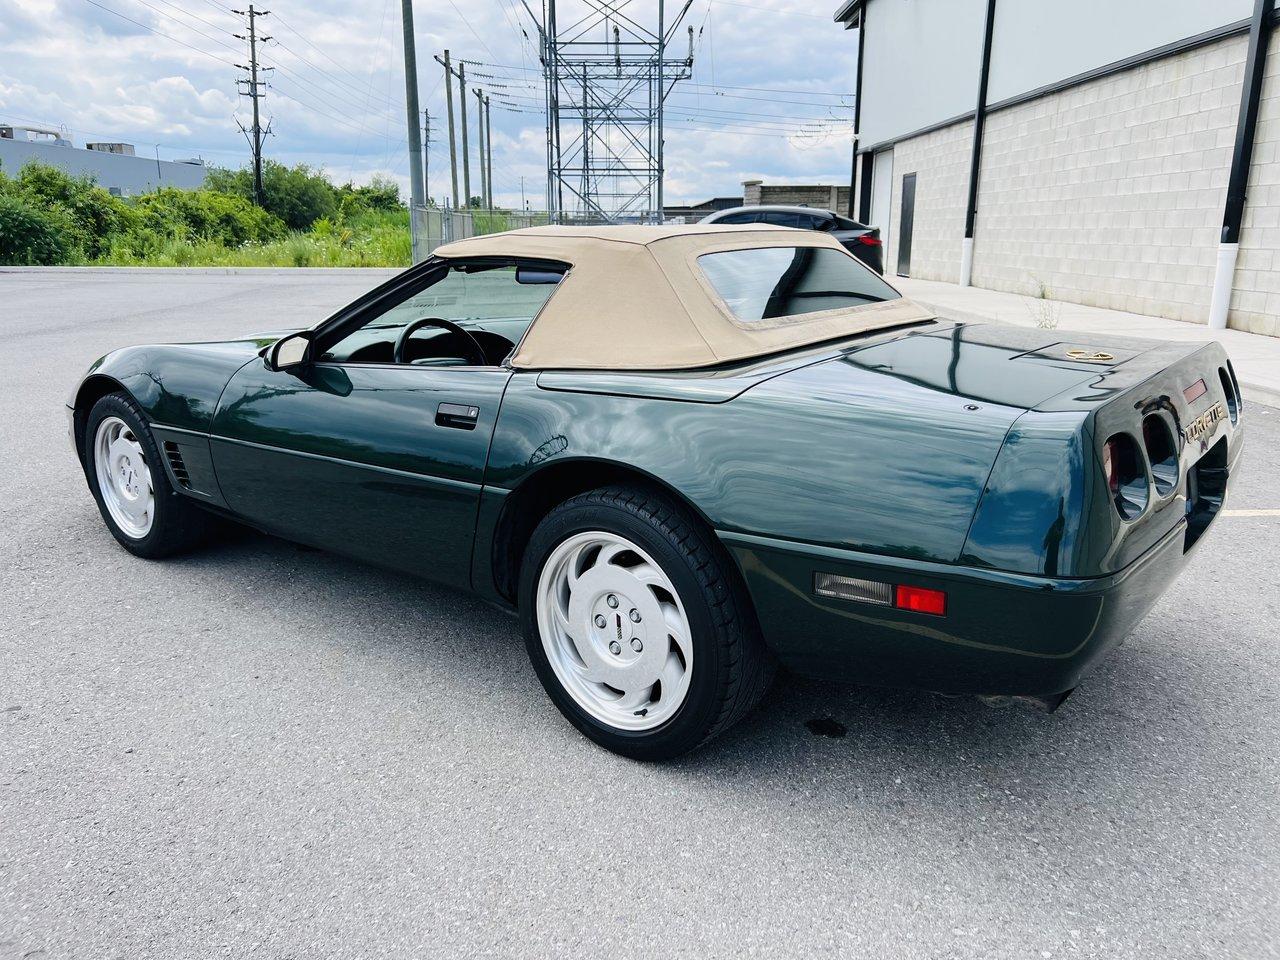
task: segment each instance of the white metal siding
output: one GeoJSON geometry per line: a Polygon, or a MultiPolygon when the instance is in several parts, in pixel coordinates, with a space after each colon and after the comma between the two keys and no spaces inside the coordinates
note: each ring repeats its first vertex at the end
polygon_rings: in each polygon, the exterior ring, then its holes
{"type": "Polygon", "coordinates": [[[1253,0],[1073,0],[1069,4],[1057,0],[997,0],[988,102],[995,103],[1250,17],[1253,0]]]}
{"type": "Polygon", "coordinates": [[[869,146],[910,133],[975,107],[986,0],[870,0],[867,13],[860,142],[869,146]]]}

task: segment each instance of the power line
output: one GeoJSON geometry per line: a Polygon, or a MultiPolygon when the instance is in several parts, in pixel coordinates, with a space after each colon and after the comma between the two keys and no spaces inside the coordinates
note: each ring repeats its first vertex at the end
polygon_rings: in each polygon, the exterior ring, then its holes
{"type": "MultiPolygon", "coordinates": [[[[846,93],[823,91],[809,91],[792,88],[777,88],[748,85],[710,84],[690,80],[682,83],[684,88],[706,88],[718,90],[745,90],[759,92],[772,92],[806,96],[815,96],[845,98],[853,97],[851,92],[846,93]]],[[[469,65],[531,73],[540,73],[537,68],[475,60],[462,60],[469,65]]]]}
{"type": "Polygon", "coordinates": [[[163,32],[140,21],[134,19],[95,0],[85,0],[85,2],[159,36],[163,37],[193,51],[232,67],[237,66],[232,62],[163,32]]]}
{"type": "MultiPolygon", "coordinates": [[[[237,64],[218,55],[203,49],[107,6],[97,0],[85,0],[85,2],[143,29],[150,33],[168,40],[205,57],[233,68],[240,68],[237,64]]],[[[281,96],[306,110],[340,125],[359,130],[358,122],[346,114],[342,114],[349,123],[335,117],[325,110],[289,94],[274,84],[273,89],[281,96]]],[[[215,4],[211,4],[218,9],[223,9],[215,4]]],[[[156,10],[163,15],[168,16],[161,11],[156,10]]],[[[384,134],[389,141],[391,137],[384,134]]],[[[214,39],[202,34],[208,39],[214,39]]],[[[402,139],[398,144],[404,144],[402,139]]]]}
{"type": "Polygon", "coordinates": [[[830,22],[830,18],[825,15],[814,14],[793,10],[782,10],[741,2],[737,0],[710,0],[714,3],[721,3],[744,8],[757,10],[777,15],[794,16],[803,16],[830,22]]]}

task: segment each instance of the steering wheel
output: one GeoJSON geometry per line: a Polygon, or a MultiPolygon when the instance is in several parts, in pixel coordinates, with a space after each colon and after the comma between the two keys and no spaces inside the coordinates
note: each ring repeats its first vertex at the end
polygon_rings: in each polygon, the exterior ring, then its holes
{"type": "Polygon", "coordinates": [[[438,327],[460,336],[467,353],[466,359],[469,365],[478,366],[488,366],[488,360],[481,345],[472,334],[454,322],[446,319],[433,317],[425,317],[413,321],[406,325],[397,338],[393,351],[393,362],[397,364],[405,364],[405,349],[410,338],[419,330],[425,327],[438,327]]]}

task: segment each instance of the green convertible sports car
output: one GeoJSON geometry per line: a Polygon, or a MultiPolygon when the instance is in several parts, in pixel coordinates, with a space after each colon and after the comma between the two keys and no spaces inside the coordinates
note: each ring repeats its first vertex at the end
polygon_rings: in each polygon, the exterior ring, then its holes
{"type": "Polygon", "coordinates": [[[542,228],[456,241],[313,327],[281,337],[120,349],[95,362],[68,402],[74,446],[108,529],[134,555],[155,559],[198,544],[219,514],[281,536],[433,579],[518,609],[531,661],[553,702],[576,727],[599,744],[637,758],[671,758],[729,727],[760,699],[777,663],[806,674],[959,693],[1024,697],[1055,707],[1099,658],[1124,638],[1176,576],[1222,506],[1243,445],[1239,386],[1221,346],[1169,344],[945,321],[906,299],[826,235],[777,228],[704,226],[542,228]]]}

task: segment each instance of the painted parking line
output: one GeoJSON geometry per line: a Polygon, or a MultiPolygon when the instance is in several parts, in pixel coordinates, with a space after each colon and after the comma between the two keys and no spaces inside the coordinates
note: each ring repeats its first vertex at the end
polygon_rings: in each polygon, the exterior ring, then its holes
{"type": "Polygon", "coordinates": [[[1266,516],[1267,517],[1280,517],[1280,509],[1224,509],[1221,513],[1225,516],[1254,517],[1266,516]]]}

